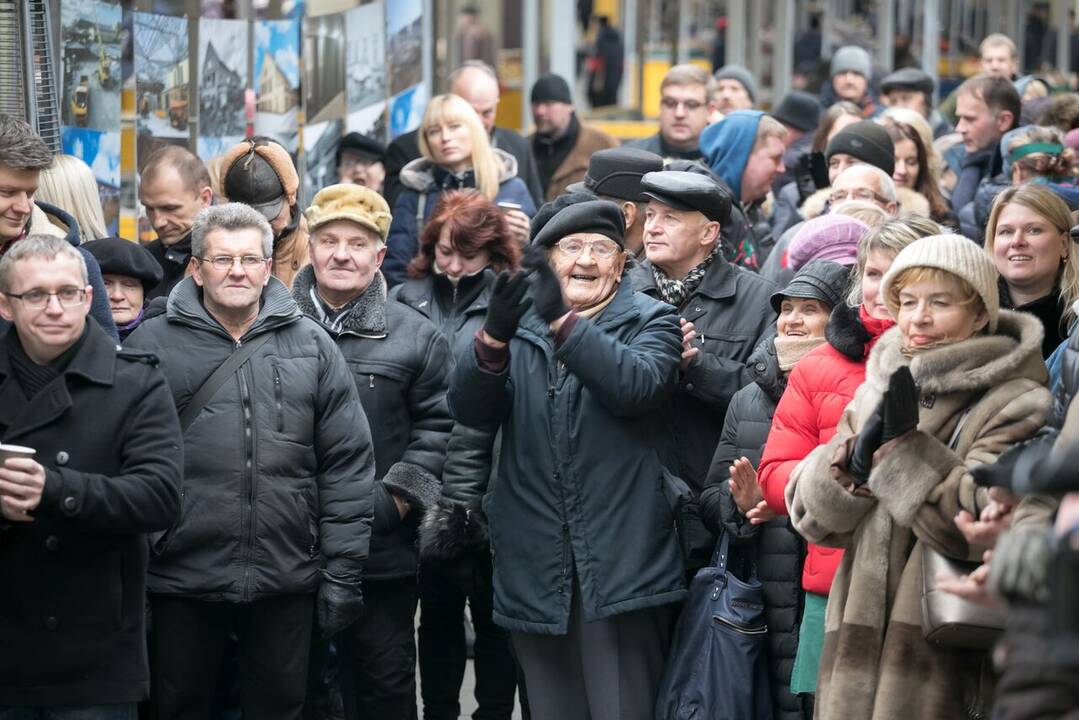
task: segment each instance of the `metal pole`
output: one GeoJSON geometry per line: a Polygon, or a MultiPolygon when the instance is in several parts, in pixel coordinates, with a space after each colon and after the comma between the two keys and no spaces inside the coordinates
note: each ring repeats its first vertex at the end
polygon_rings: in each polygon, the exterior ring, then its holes
{"type": "Polygon", "coordinates": [[[521,128],[523,132],[530,127],[532,120],[530,102],[530,90],[539,76],[539,0],[523,0],[522,9],[522,85],[521,90],[522,104],[521,128]]]}
{"type": "Polygon", "coordinates": [[[678,0],[677,17],[677,28],[678,36],[677,41],[676,64],[682,64],[687,63],[690,58],[690,31],[692,18],[688,0],[678,0]]]}
{"type": "Polygon", "coordinates": [[[948,0],[950,12],[949,13],[949,73],[953,75],[957,74],[959,57],[962,17],[962,3],[958,0],[948,0]]]}
{"type": "Polygon", "coordinates": [[[933,78],[935,86],[939,89],[938,68],[939,64],[940,0],[921,0],[923,5],[922,24],[922,64],[923,70],[933,78]]]}
{"type": "Polygon", "coordinates": [[[726,64],[735,63],[745,65],[747,58],[747,49],[746,40],[748,36],[754,33],[755,29],[749,26],[746,0],[728,0],[728,24],[726,32],[726,64]]]}
{"type": "MultiPolygon", "coordinates": [[[[575,6],[573,0],[554,0],[550,6],[551,31],[549,35],[549,61],[550,71],[563,77],[572,89],[576,89],[576,57],[575,42],[577,33],[575,6]]],[[[526,44],[531,39],[535,44],[538,59],[538,32],[539,23],[530,26],[529,21],[525,17],[522,38],[526,44]]],[[[531,83],[521,89],[526,95],[531,89],[531,83]]],[[[522,49],[529,47],[525,44],[522,49]]],[[[531,116],[529,111],[529,122],[531,116]]]]}
{"type": "Polygon", "coordinates": [[[1070,75],[1071,71],[1070,62],[1071,50],[1070,46],[1071,30],[1071,20],[1069,16],[1069,8],[1066,0],[1055,0],[1054,5],[1054,13],[1056,17],[1057,39],[1056,68],[1070,83],[1070,75]]]}
{"type": "Polygon", "coordinates": [[[776,0],[774,4],[775,22],[775,30],[772,72],[772,108],[774,109],[782,99],[791,89],[791,79],[793,71],[795,17],[795,0],[776,0]]]}
{"type": "Polygon", "coordinates": [[[894,61],[895,19],[896,5],[895,0],[878,0],[877,7],[877,34],[878,38],[877,47],[877,64],[886,74],[893,69],[894,61]]]}
{"type": "Polygon", "coordinates": [[[763,80],[763,58],[761,36],[765,29],[766,23],[761,0],[756,0],[748,5],[748,30],[747,35],[750,44],[747,49],[747,66],[755,79],[763,80]]]}
{"type": "MultiPolygon", "coordinates": [[[[620,89],[619,104],[623,107],[639,107],[639,103],[635,99],[635,95],[637,80],[637,68],[640,56],[638,52],[638,15],[639,9],[638,0],[623,0],[622,11],[622,33],[624,52],[623,80],[620,89]]],[[[551,33],[552,43],[554,38],[558,33],[551,33]]],[[[566,5],[572,7],[572,3],[566,1],[566,5]]],[[[552,68],[553,66],[553,50],[552,52],[552,68]]],[[[553,27],[563,27],[557,24],[553,27]]]]}
{"type": "Polygon", "coordinates": [[[26,118],[32,125],[38,115],[37,100],[37,94],[35,84],[35,67],[34,50],[32,40],[32,26],[29,6],[24,3],[20,8],[20,4],[16,2],[15,9],[19,13],[22,27],[23,48],[23,74],[26,118]]]}
{"type": "Polygon", "coordinates": [[[912,0],[899,0],[898,5],[898,32],[910,38],[912,35],[912,0]]]}

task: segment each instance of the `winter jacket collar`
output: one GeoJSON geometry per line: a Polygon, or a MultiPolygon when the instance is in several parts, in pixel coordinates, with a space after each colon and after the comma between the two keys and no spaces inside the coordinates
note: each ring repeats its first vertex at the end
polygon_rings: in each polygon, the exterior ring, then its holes
{"type": "MultiPolygon", "coordinates": [[[[431,320],[435,315],[435,304],[439,302],[438,295],[445,290],[449,290],[448,294],[452,295],[451,287],[442,288],[443,284],[450,286],[447,277],[433,273],[421,282],[407,282],[400,286],[395,300],[410,306],[431,320]]],[[[480,273],[461,279],[458,284],[458,304],[467,299],[466,304],[460,310],[461,314],[486,312],[489,297],[484,291],[493,281],[495,273],[489,267],[480,273]]]]}
{"type": "Polygon", "coordinates": [[[894,325],[894,321],[874,319],[866,313],[861,305],[853,309],[845,303],[841,303],[832,310],[825,332],[828,343],[841,354],[853,361],[860,362],[866,358],[873,344],[880,335],[894,325]]]}
{"type": "MultiPolygon", "coordinates": [[[[343,319],[340,333],[372,338],[384,338],[387,334],[386,310],[387,294],[386,282],[381,272],[377,270],[371,283],[357,299],[356,303],[343,319]]],[[[320,318],[322,314],[316,306],[312,293],[316,292],[314,270],[310,264],[300,270],[295,279],[292,290],[292,296],[301,312],[326,327],[320,318]]],[[[331,334],[338,335],[331,330],[331,334]]]]}
{"type": "MultiPolygon", "coordinates": [[[[212,317],[206,309],[202,301],[202,291],[191,276],[182,279],[170,294],[166,306],[166,317],[168,322],[174,322],[225,335],[232,339],[217,320],[212,317]]],[[[297,321],[303,316],[284,284],[275,277],[271,277],[261,296],[261,307],[254,322],[241,339],[245,341],[257,335],[274,330],[297,321]]]]}
{"type": "Polygon", "coordinates": [[[1001,310],[996,334],[977,336],[964,341],[924,351],[911,358],[902,354],[902,338],[898,327],[884,333],[870,355],[867,365],[866,381],[883,393],[893,372],[902,365],[908,365],[922,393],[981,392],[1020,376],[1044,383],[1047,375],[1041,352],[1043,329],[1037,318],[1021,312],[1001,310]]]}
{"type": "MultiPolygon", "coordinates": [[[[402,169],[399,176],[401,184],[406,188],[419,192],[426,192],[442,186],[443,182],[450,182],[447,176],[452,177],[447,171],[425,157],[420,157],[407,163],[402,169]]],[[[518,163],[515,157],[509,153],[498,148],[491,148],[500,164],[499,183],[503,183],[518,175],[518,163]]]]}

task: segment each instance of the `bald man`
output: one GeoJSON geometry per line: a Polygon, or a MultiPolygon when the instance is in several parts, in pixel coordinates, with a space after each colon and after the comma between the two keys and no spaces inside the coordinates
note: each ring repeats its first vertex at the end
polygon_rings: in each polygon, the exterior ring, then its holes
{"type": "MultiPolygon", "coordinates": [[[[452,72],[448,79],[448,91],[458,95],[471,105],[480,117],[491,139],[492,145],[514,156],[518,162],[518,175],[526,184],[538,208],[543,201],[543,192],[535,162],[527,140],[512,130],[495,127],[495,118],[500,98],[500,92],[497,77],[493,69],[481,61],[468,61],[452,72]]],[[[397,177],[401,169],[409,161],[420,157],[417,130],[398,136],[388,147],[385,156],[386,175],[383,195],[392,209],[401,187],[397,177]]]]}

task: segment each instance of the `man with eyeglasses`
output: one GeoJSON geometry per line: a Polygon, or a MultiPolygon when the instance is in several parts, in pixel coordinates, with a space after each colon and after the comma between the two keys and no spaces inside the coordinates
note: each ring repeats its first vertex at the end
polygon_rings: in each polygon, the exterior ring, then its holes
{"type": "Polygon", "coordinates": [[[649,137],[631,141],[627,145],[640,148],[656,154],[666,159],[700,159],[702,155],[699,145],[699,138],[716,108],[714,100],[716,84],[715,78],[704,69],[690,64],[674,65],[665,75],[660,87],[661,97],[660,103],[659,132],[649,137]]]}
{"type": "Polygon", "coordinates": [[[183,463],[176,410],[154,355],[119,349],[95,322],[87,322],[92,293],[84,257],[63,238],[32,234],[16,243],[0,260],[0,314],[12,327],[0,340],[0,492],[0,628],[0,717],[45,717],[68,720],[135,720],[137,703],[149,696],[144,604],[148,533],[168,529],[179,512],[183,463]]]}
{"type": "Polygon", "coordinates": [[[299,271],[291,293],[302,312],[330,333],[347,360],[372,430],[375,458],[374,517],[370,553],[364,572],[365,613],[338,640],[344,685],[353,689],[344,696],[347,717],[410,718],[416,711],[416,680],[415,616],[417,604],[416,533],[427,508],[437,503],[441,487],[440,480],[452,424],[445,398],[450,347],[438,328],[413,307],[387,299],[387,283],[379,269],[384,257],[391,216],[385,200],[370,188],[343,183],[321,189],[305,212],[310,232],[310,265],[299,271]]]}
{"type": "Polygon", "coordinates": [[[128,345],[158,355],[180,414],[185,453],[184,492],[180,514],[171,530],[153,539],[148,591],[153,620],[149,655],[154,679],[151,704],[155,718],[209,718],[224,644],[232,630],[237,633],[244,716],[254,718],[301,718],[305,699],[308,656],[314,616],[326,638],[348,627],[363,611],[361,580],[371,529],[374,464],[371,436],[349,368],[336,345],[319,324],[303,316],[285,286],[272,275],[273,230],[260,212],[236,202],[204,209],[193,224],[191,273],[171,292],[165,314],[146,320],[129,338],[128,345]]]}
{"type": "MultiPolygon", "coordinates": [[[[672,399],[672,414],[679,443],[679,473],[696,497],[703,488],[731,397],[752,379],[745,362],[776,317],[770,301],[775,285],[724,259],[719,234],[731,211],[731,198],[716,181],[703,174],[671,170],[646,174],[641,181],[641,193],[649,199],[645,217],[644,243],[645,259],[629,272],[635,289],[678,308],[681,319],[684,347],[676,391],[672,399]]],[[[715,541],[694,514],[683,521],[683,541],[687,546],[689,576],[709,561],[715,541]]]]}
{"type": "Polygon", "coordinates": [[[386,173],[384,162],[386,147],[375,138],[356,132],[350,132],[341,139],[337,148],[335,166],[336,166],[340,183],[351,183],[370,188],[379,194],[383,193],[383,186],[386,173]]]}

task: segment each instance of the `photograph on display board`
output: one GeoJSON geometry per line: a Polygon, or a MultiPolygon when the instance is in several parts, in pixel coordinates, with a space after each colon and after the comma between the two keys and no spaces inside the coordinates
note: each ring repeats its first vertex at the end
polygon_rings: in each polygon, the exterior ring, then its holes
{"type": "Polygon", "coordinates": [[[386,137],[387,129],[386,110],[387,102],[380,102],[354,112],[350,112],[347,119],[347,132],[357,132],[384,141],[386,137]]]}
{"type": "Polygon", "coordinates": [[[343,15],[327,15],[308,19],[304,22],[303,55],[304,70],[303,85],[306,123],[317,124],[331,120],[343,120],[346,114],[344,63],[345,35],[343,15]]]}
{"type": "Polygon", "coordinates": [[[66,126],[61,129],[62,152],[82,159],[91,169],[96,179],[106,225],[111,235],[118,235],[119,195],[121,182],[120,157],[121,140],[119,131],[109,132],[93,129],[66,126]]]}
{"type": "Polygon", "coordinates": [[[303,179],[303,202],[305,206],[310,203],[316,193],[324,187],[338,183],[338,178],[335,157],[336,150],[344,131],[344,123],[340,119],[326,122],[307,125],[303,128],[303,138],[305,162],[305,171],[303,179]]]}
{"type": "Polygon", "coordinates": [[[400,135],[411,131],[419,127],[429,98],[424,84],[417,84],[391,99],[389,112],[391,137],[395,138],[400,135]]]}
{"type": "Polygon", "coordinates": [[[118,130],[120,126],[120,69],[122,33],[122,13],[120,3],[101,0],[63,0],[61,7],[61,42],[63,65],[63,93],[61,112],[63,125],[81,128],[93,128],[101,130],[118,130]]]}
{"type": "Polygon", "coordinates": [[[269,136],[278,141],[294,155],[298,149],[298,116],[300,105],[300,71],[299,60],[300,38],[300,19],[275,21],[259,21],[255,23],[255,40],[254,75],[256,99],[255,134],[269,136]]]}
{"type": "Polygon", "coordinates": [[[214,138],[244,136],[246,129],[244,110],[244,94],[247,87],[247,21],[237,20],[207,19],[200,19],[199,33],[198,78],[199,104],[199,137],[214,138]]]}
{"type": "Polygon", "coordinates": [[[422,0],[393,0],[386,5],[386,19],[389,66],[389,82],[391,95],[397,95],[422,81],[422,0]]]}
{"type": "Polygon", "coordinates": [[[139,141],[140,163],[143,156],[144,137],[151,138],[168,139],[168,144],[187,144],[190,112],[189,103],[190,91],[188,56],[188,23],[187,18],[136,12],[134,24],[134,62],[136,81],[136,124],[139,141]]]}
{"type": "Polygon", "coordinates": [[[386,94],[385,71],[385,55],[383,3],[377,2],[352,9],[346,13],[346,68],[348,109],[350,114],[376,103],[384,103],[386,94]]]}

